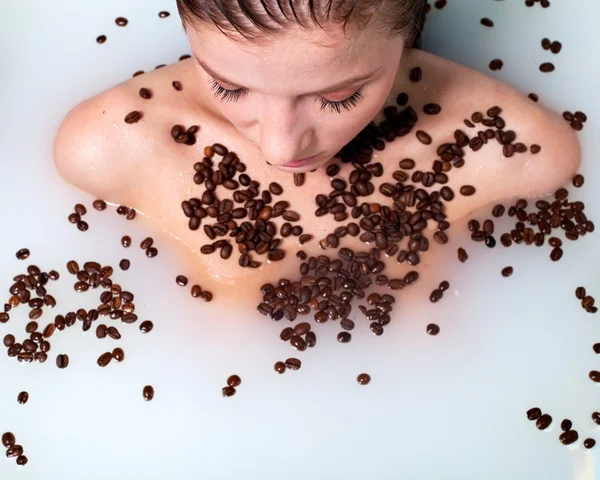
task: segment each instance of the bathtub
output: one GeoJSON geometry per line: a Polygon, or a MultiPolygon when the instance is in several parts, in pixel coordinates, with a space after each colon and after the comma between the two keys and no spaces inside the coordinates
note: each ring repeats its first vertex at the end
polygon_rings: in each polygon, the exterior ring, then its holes
{"type": "MultiPolygon", "coordinates": [[[[136,292],[137,314],[154,322],[154,331],[143,336],[135,325],[123,325],[120,345],[126,352],[125,362],[99,369],[95,359],[117,343],[74,328],[55,335],[47,363],[24,365],[0,354],[0,432],[13,431],[30,462],[21,468],[11,458],[0,464],[1,479],[297,479],[556,480],[597,478],[598,447],[587,451],[581,444],[586,437],[600,439],[599,426],[591,421],[591,413],[600,409],[600,390],[588,377],[589,370],[600,369],[600,358],[590,347],[600,339],[598,317],[581,310],[573,290],[583,284],[592,295],[600,295],[600,251],[596,232],[567,247],[560,263],[550,262],[547,249],[518,248],[489,250],[455,229],[447,254],[435,259],[439,264],[435,278],[450,280],[451,288],[441,303],[432,306],[420,290],[399,295],[398,321],[380,339],[361,328],[350,345],[335,342],[336,324],[320,324],[320,345],[309,355],[297,354],[277,339],[282,326],[252,311],[242,312],[225,302],[200,303],[174,284],[177,273],[198,278],[177,242],[140,217],[131,223],[113,212],[94,212],[89,196],[69,186],[59,176],[52,162],[52,142],[63,116],[78,102],[130,77],[134,72],[173,62],[189,50],[172,0],[30,1],[4,0],[0,6],[0,31],[2,127],[0,133],[2,220],[0,267],[4,292],[28,263],[59,271],[62,279],[51,287],[59,305],[39,320],[42,326],[72,305],[94,308],[96,296],[75,293],[65,266],[70,259],[116,265],[123,256],[131,259],[132,269],[114,275],[136,292]],[[149,235],[156,237],[161,255],[149,261],[136,246],[125,253],[118,240],[127,233],[137,242],[149,235]],[[81,233],[66,218],[77,202],[88,205],[89,232],[81,233]],[[555,419],[548,430],[540,432],[524,413],[535,405],[555,419]],[[568,448],[558,441],[561,420],[569,417],[581,439],[568,448]],[[299,355],[304,367],[280,376],[273,371],[274,361],[299,355]],[[239,374],[243,380],[234,398],[223,398],[220,392],[230,374],[239,374]],[[454,252],[460,245],[468,245],[470,261],[459,266],[454,252]],[[58,353],[69,353],[70,367],[58,370],[54,360],[58,353]],[[435,320],[443,330],[436,338],[426,334],[425,326],[435,320]],[[370,386],[358,386],[355,377],[363,371],[373,376],[370,386]],[[142,399],[142,387],[152,385],[157,393],[150,403],[142,399]],[[32,257],[20,263],[14,253],[27,246],[32,257]],[[516,271],[509,279],[502,278],[499,271],[510,263],[516,271]],[[126,29],[114,25],[118,15],[130,19],[126,29]],[[17,404],[18,392],[29,392],[28,404],[17,404]],[[106,44],[96,44],[96,36],[107,35],[106,44]],[[164,9],[172,14],[165,19],[157,15],[164,9]]],[[[586,184],[575,193],[591,219],[598,221],[600,213],[600,172],[593,138],[598,134],[600,62],[597,23],[600,7],[596,0],[552,0],[551,8],[525,7],[524,0],[449,0],[447,7],[429,12],[423,48],[490,74],[517,87],[525,95],[535,91],[543,104],[557,111],[584,110],[589,119],[580,135],[586,184]],[[562,53],[553,56],[539,47],[542,36],[562,41],[562,53]],[[537,66],[543,61],[553,61],[557,68],[553,74],[541,74],[537,66]],[[504,58],[504,69],[490,73],[488,65],[493,58],[504,58]],[[492,30],[480,25],[482,16],[494,19],[492,30]]],[[[1,337],[30,321],[17,309],[9,322],[0,326],[1,337]]]]}

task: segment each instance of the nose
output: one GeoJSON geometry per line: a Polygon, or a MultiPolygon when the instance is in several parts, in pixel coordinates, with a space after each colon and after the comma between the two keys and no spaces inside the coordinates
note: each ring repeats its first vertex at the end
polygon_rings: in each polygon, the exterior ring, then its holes
{"type": "Polygon", "coordinates": [[[280,98],[266,101],[263,105],[260,121],[260,147],[265,160],[273,166],[281,166],[293,160],[307,157],[317,153],[308,151],[314,139],[314,129],[308,124],[306,116],[302,114],[297,103],[292,100],[280,98]]]}

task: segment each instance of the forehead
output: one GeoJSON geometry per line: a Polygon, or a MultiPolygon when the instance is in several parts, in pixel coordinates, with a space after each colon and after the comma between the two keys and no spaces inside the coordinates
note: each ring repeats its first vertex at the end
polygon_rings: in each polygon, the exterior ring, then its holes
{"type": "Polygon", "coordinates": [[[378,34],[375,28],[366,28],[361,31],[348,29],[345,33],[339,26],[333,26],[322,29],[318,27],[307,29],[293,26],[275,34],[266,35],[253,43],[239,37],[229,38],[215,27],[207,26],[188,30],[191,46],[197,56],[218,72],[228,76],[239,81],[239,76],[252,77],[259,73],[288,77],[295,76],[302,78],[312,75],[330,74],[334,72],[343,72],[349,75],[380,65],[381,58],[389,40],[378,34]]]}

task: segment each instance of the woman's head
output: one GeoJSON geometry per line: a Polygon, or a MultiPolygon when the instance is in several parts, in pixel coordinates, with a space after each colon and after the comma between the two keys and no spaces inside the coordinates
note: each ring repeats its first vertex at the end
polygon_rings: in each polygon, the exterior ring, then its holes
{"type": "Polygon", "coordinates": [[[202,79],[206,82],[206,91],[212,91],[215,108],[259,149],[270,164],[291,172],[307,171],[327,162],[371,120],[386,101],[392,87],[404,47],[411,44],[421,25],[425,7],[425,0],[178,0],[178,5],[202,79]],[[309,161],[296,161],[315,156],[309,161]]]}

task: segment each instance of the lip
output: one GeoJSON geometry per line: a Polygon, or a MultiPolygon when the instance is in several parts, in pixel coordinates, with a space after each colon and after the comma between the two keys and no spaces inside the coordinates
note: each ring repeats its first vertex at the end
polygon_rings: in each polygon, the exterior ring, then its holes
{"type": "Polygon", "coordinates": [[[319,154],[313,156],[301,159],[297,159],[289,162],[283,165],[284,167],[291,168],[301,168],[311,164],[312,163],[318,158],[319,154]]]}

